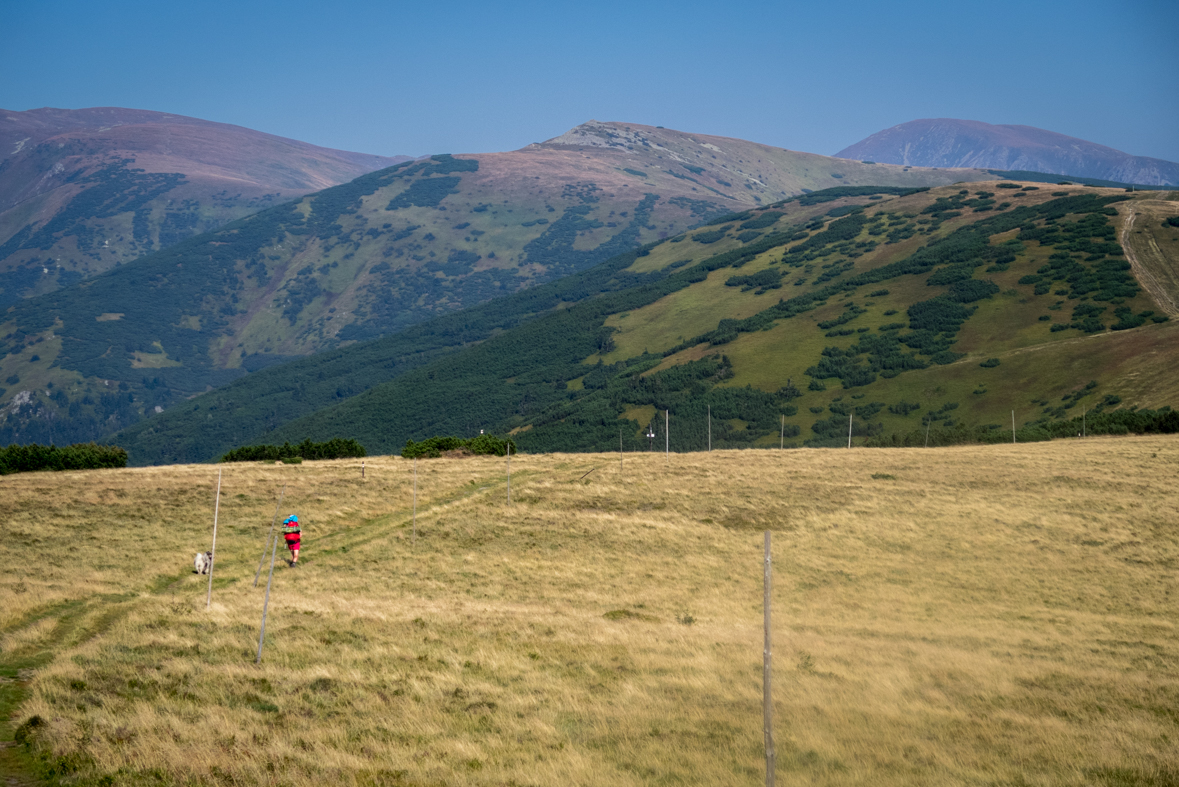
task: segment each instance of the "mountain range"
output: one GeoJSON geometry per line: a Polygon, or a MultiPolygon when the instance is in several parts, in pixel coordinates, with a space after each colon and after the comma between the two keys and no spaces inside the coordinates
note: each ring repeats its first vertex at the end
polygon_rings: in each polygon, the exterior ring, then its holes
{"type": "Polygon", "coordinates": [[[408,440],[443,434],[509,433],[527,451],[644,450],[649,432],[662,444],[664,419],[669,418],[671,448],[847,445],[849,426],[857,444],[932,428],[1021,429],[1118,407],[1164,408],[1179,398],[1179,380],[1170,372],[1179,356],[1179,276],[1179,202],[1175,194],[995,181],[924,189],[837,187],[723,217],[701,227],[624,253],[589,269],[375,341],[319,354],[258,372],[136,424],[113,438],[138,464],[210,460],[238,444],[356,437],[373,452],[395,452],[408,440]]]}
{"type": "Polygon", "coordinates": [[[919,187],[995,177],[987,172],[873,165],[775,148],[754,143],[634,124],[589,122],[553,140],[508,153],[440,155],[371,172],[346,183],[265,209],[205,234],[193,236],[62,290],[13,303],[0,326],[0,442],[41,439],[59,442],[98,437],[267,365],[400,331],[427,320],[582,271],[642,244],[668,237],[721,215],[838,184],[919,187]]]}
{"type": "Polygon", "coordinates": [[[940,118],[913,120],[876,133],[836,153],[841,158],[926,167],[968,167],[1009,171],[1029,171],[1126,183],[1162,186],[1179,184],[1179,164],[1159,159],[1130,155],[1109,147],[1045,130],[1023,125],[994,125],[977,121],[940,118]]]}
{"type": "MultiPolygon", "coordinates": [[[[900,370],[936,381],[970,354],[1044,344],[1043,358],[1076,365],[1055,349],[1064,332],[1136,337],[1175,313],[1173,202],[1163,196],[1028,183],[1000,170],[927,168],[818,156],[742,141],[635,124],[591,121],[548,141],[505,153],[438,155],[396,163],[288,201],[236,195],[224,205],[249,213],[205,233],[168,235],[152,222],[156,207],[173,214],[176,189],[199,181],[252,183],[293,168],[305,187],[343,163],[370,168],[385,161],[250,136],[257,133],[183,118],[173,125],[202,131],[184,147],[189,174],[145,171],[124,152],[107,161],[112,131],[140,139],[145,161],[175,152],[174,133],[136,132],[135,111],[110,128],[92,109],[93,158],[59,158],[98,168],[57,185],[20,154],[27,149],[85,151],[49,127],[13,141],[0,181],[22,209],[61,198],[58,213],[9,237],[1,266],[40,273],[36,286],[13,292],[0,323],[0,442],[73,442],[117,434],[136,462],[203,461],[245,441],[347,435],[382,451],[437,431],[512,430],[534,450],[580,450],[604,439],[601,426],[647,427],[658,397],[624,392],[617,387],[673,378],[699,395],[705,387],[737,409],[718,435],[722,445],[768,442],[765,408],[801,398],[843,417],[825,379],[893,395],[900,370]],[[94,227],[130,221],[132,251],[161,247],[126,262],[101,253],[70,278],[33,255],[94,241],[94,227]],[[826,339],[870,331],[840,327],[867,314],[872,303],[909,316],[877,327],[884,338],[823,347],[805,320],[817,320],[826,339]],[[1049,337],[1019,328],[1065,249],[1081,255],[1037,324],[1049,337]],[[951,310],[960,328],[976,310],[989,314],[962,332],[921,327],[926,309],[951,310]],[[796,346],[780,359],[749,336],[784,326],[796,346]],[[571,439],[561,424],[583,423],[593,410],[597,437],[571,439]],[[1046,242],[1039,236],[1058,224],[1091,234],[1046,242]],[[860,294],[861,285],[895,280],[893,286],[860,294]],[[827,300],[854,294],[833,316],[827,300]],[[987,339],[963,343],[981,325],[987,339]],[[682,368],[713,370],[688,380],[682,368]],[[136,222],[157,231],[135,238],[136,222]],[[1074,309],[1068,322],[1053,319],[1065,307],[1074,309]],[[1011,303],[1034,278],[1033,294],[1011,303]],[[1087,291],[1072,279],[1097,280],[1087,291]],[[727,391],[737,382],[756,393],[727,391]],[[252,156],[234,146],[260,145],[252,156]],[[811,377],[805,393],[792,382],[811,377]]],[[[793,410],[781,426],[807,444],[823,444],[823,432],[793,410]]],[[[876,410],[865,415],[864,436],[903,424],[904,415],[876,410]]],[[[993,396],[965,408],[972,417],[991,417],[993,396]]],[[[1059,375],[1040,382],[1047,391],[1069,382],[1059,375]]],[[[1152,401],[1165,393],[1157,386],[1141,395],[1152,401]]]]}
{"type": "Polygon", "coordinates": [[[272,205],[354,179],[361,174],[407,160],[406,156],[387,157],[333,150],[236,126],[165,113],[117,108],[60,109],[46,108],[19,112],[0,110],[0,308],[26,296],[55,290],[272,205]]]}

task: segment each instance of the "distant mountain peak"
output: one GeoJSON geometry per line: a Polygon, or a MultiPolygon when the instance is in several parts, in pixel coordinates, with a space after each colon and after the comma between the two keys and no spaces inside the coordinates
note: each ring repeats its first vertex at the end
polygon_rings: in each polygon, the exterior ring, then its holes
{"type": "Polygon", "coordinates": [[[1024,125],[994,125],[979,121],[943,118],[910,121],[879,132],[836,153],[836,157],[924,167],[968,167],[1005,170],[1021,170],[1149,185],[1179,185],[1179,164],[1158,159],[1131,155],[1106,146],[1058,133],[1024,125]]]}

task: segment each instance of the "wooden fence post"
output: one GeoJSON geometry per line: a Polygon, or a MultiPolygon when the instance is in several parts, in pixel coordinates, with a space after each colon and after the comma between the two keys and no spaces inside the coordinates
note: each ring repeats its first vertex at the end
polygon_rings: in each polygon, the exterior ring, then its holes
{"type": "Polygon", "coordinates": [[[206,610],[209,610],[211,606],[211,594],[216,552],[216,541],[219,507],[219,501],[222,472],[222,468],[219,468],[215,499],[215,512],[211,554],[212,556],[212,562],[209,568],[209,574],[207,600],[206,610]]]}
{"type": "Polygon", "coordinates": [[[764,534],[764,570],[763,591],[764,627],[763,672],[763,718],[766,770],[766,787],[773,787],[776,763],[773,734],[772,679],[771,601],[772,577],[771,550],[771,534],[768,529],[764,534]]]}
{"type": "Polygon", "coordinates": [[[259,641],[256,659],[256,664],[260,664],[262,658],[263,646],[269,599],[274,568],[278,537],[277,532],[272,540],[271,561],[266,589],[259,641]]]}
{"type": "Polygon", "coordinates": [[[280,497],[276,506],[276,509],[269,534],[257,569],[253,586],[256,588],[260,575],[260,571],[264,564],[266,555],[266,546],[268,546],[273,535],[280,512],[282,500],[285,494],[285,484],[280,493],[280,497]]]}

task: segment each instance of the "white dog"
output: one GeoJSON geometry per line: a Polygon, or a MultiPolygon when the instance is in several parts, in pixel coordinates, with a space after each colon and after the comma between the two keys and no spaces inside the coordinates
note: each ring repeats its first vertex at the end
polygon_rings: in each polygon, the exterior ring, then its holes
{"type": "Polygon", "coordinates": [[[200,574],[208,574],[212,568],[213,558],[212,552],[204,552],[195,554],[194,563],[194,572],[200,574]]]}

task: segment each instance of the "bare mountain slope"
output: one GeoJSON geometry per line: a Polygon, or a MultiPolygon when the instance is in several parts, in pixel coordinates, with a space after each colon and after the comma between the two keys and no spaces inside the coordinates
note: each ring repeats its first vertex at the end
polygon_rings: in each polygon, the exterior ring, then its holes
{"type": "Polygon", "coordinates": [[[630,123],[589,121],[551,140],[527,147],[511,155],[552,153],[554,158],[573,163],[580,157],[584,162],[597,161],[599,170],[610,172],[619,185],[641,183],[661,189],[743,208],[780,200],[800,193],[845,185],[931,186],[993,177],[974,169],[946,172],[908,166],[880,166],[784,149],[738,139],[690,133],[630,123]]]}
{"type": "Polygon", "coordinates": [[[1131,155],[1105,146],[1053,132],[1023,125],[993,125],[977,121],[942,118],[915,120],[876,133],[836,154],[840,158],[929,167],[964,167],[1049,173],[1147,185],[1179,185],[1179,164],[1158,159],[1131,155]]]}
{"type": "Polygon", "coordinates": [[[236,126],[165,113],[119,108],[59,109],[47,108],[20,112],[0,110],[0,304],[77,281],[189,236],[213,229],[269,205],[352,180],[360,175],[407,159],[332,150],[236,126]]]}

